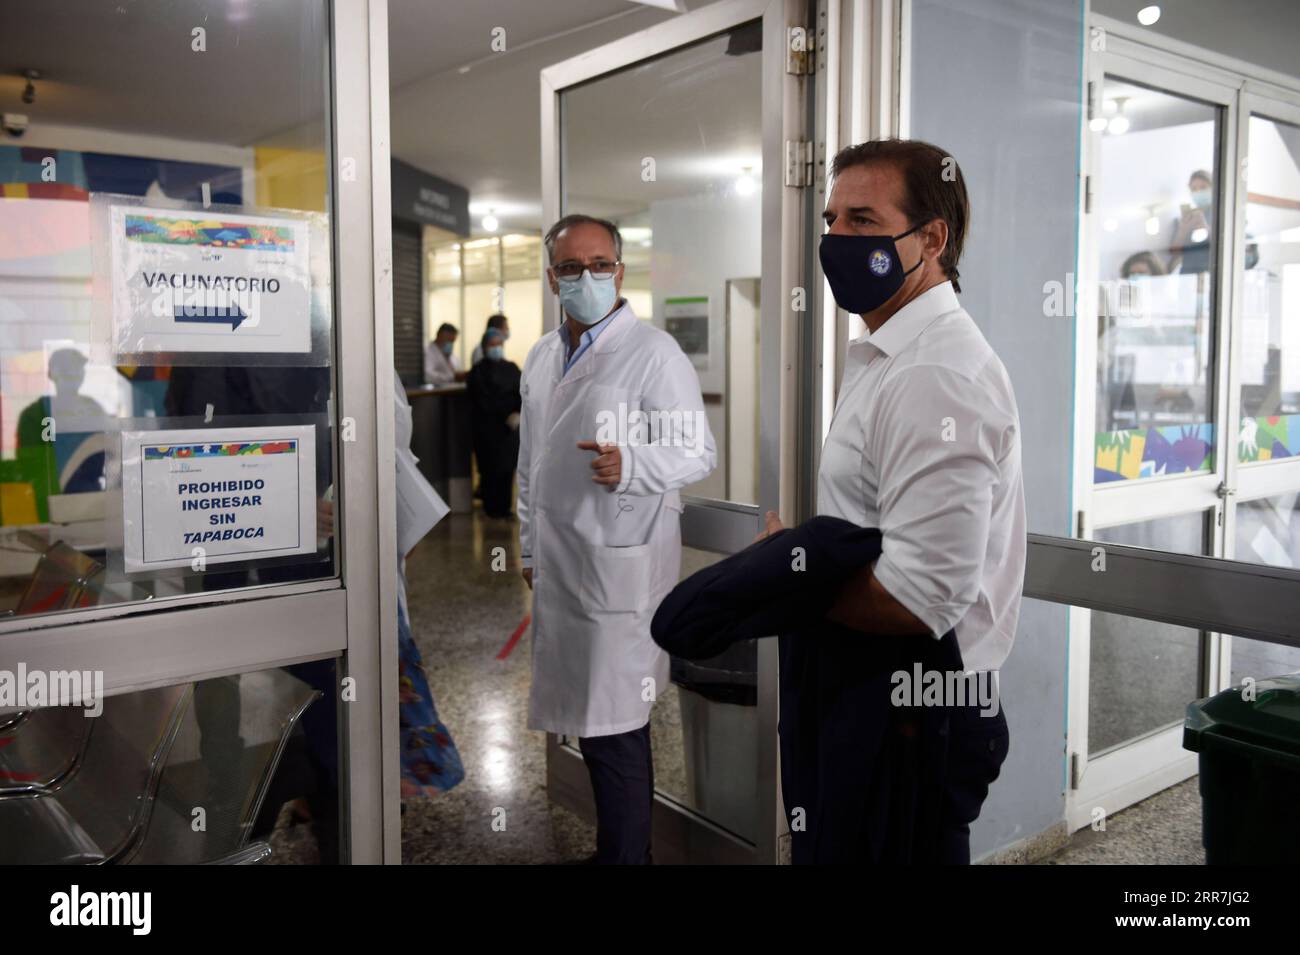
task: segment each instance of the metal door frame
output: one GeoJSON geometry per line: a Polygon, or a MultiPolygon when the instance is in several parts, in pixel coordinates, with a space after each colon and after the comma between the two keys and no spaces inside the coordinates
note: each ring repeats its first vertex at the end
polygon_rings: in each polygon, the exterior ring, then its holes
{"type": "MultiPolygon", "coordinates": [[[[684,497],[683,544],[729,554],[749,544],[760,528],[764,510],[774,510],[793,519],[800,470],[795,441],[800,405],[800,323],[806,315],[792,311],[790,290],[803,284],[804,262],[810,235],[802,189],[785,186],[785,142],[805,139],[806,92],[812,77],[787,73],[788,28],[802,27],[813,35],[805,0],[724,0],[600,47],[541,71],[542,188],[544,220],[552,223],[560,217],[562,189],[560,98],[564,90],[668,53],[754,20],[763,21],[762,110],[762,246],[760,289],[760,366],[765,387],[760,391],[759,506],[684,497]]],[[[775,863],[786,826],[779,795],[777,740],[777,648],[774,640],[764,640],[758,646],[759,808],[760,829],[753,845],[657,792],[654,821],[655,855],[661,861],[775,863]]],[[[579,753],[547,734],[547,782],[551,799],[589,818],[595,818],[589,781],[579,753]]],[[[559,305],[546,295],[545,330],[559,327],[559,305]]]]}

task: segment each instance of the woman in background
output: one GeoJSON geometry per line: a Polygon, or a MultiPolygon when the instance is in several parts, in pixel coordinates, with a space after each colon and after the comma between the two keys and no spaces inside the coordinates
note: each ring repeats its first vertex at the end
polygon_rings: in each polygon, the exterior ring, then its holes
{"type": "Polygon", "coordinates": [[[518,366],[504,358],[504,336],[499,329],[489,328],[482,340],[484,359],[472,368],[466,381],[472,410],[472,440],[479,473],[485,515],[494,518],[511,518],[512,488],[519,453],[520,373],[518,366]]]}

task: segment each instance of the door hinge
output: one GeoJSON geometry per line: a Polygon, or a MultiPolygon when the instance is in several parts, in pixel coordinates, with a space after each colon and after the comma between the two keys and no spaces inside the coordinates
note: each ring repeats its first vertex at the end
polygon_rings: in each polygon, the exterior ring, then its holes
{"type": "Polygon", "coordinates": [[[786,140],[785,145],[785,186],[806,187],[813,185],[814,146],[811,141],[799,140],[786,140]]]}
{"type": "Polygon", "coordinates": [[[787,28],[787,73],[794,75],[807,75],[815,72],[815,37],[812,30],[801,26],[792,26],[787,28]]]}
{"type": "Polygon", "coordinates": [[[1093,196],[1092,192],[1091,179],[1091,175],[1085,175],[1084,180],[1084,214],[1090,214],[1092,210],[1092,202],[1093,196]]]}
{"type": "Polygon", "coordinates": [[[1070,789],[1075,790],[1080,788],[1081,775],[1079,754],[1077,752],[1070,755],[1070,789]]]}

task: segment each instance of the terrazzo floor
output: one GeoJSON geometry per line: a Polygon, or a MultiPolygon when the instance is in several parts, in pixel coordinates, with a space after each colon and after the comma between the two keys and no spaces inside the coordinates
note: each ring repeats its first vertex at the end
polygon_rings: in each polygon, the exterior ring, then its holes
{"type": "MultiPolygon", "coordinates": [[[[421,542],[407,561],[408,599],[414,636],[421,650],[440,716],[454,738],[466,769],[466,780],[449,792],[407,801],[402,824],[402,860],[409,864],[556,864],[581,862],[594,852],[594,828],[579,816],[549,802],[546,792],[545,735],[526,729],[530,647],[527,632],[504,659],[497,658],[529,610],[529,591],[517,573],[517,524],[512,520],[491,520],[477,511],[472,515],[451,515],[421,542]]],[[[1126,863],[1204,864],[1200,840],[1200,799],[1194,778],[1111,817],[1104,832],[1082,831],[1046,862],[1055,865],[1126,863]]],[[[688,802],[677,695],[670,687],[655,707],[652,729],[657,787],[688,802]]],[[[319,860],[309,825],[294,824],[286,806],[271,840],[274,863],[308,865],[319,860]]]]}

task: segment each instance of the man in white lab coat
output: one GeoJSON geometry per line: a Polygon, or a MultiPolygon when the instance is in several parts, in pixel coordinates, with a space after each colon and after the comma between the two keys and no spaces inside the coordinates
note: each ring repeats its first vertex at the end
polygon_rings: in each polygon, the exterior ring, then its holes
{"type": "Polygon", "coordinates": [[[548,280],[564,311],[563,325],[533,346],[523,367],[518,492],[523,576],[533,591],[532,683],[529,710],[529,728],[577,737],[592,781],[597,811],[597,863],[648,863],[653,785],[649,730],[650,708],[668,681],[668,657],[652,642],[649,625],[657,605],[679,579],[681,488],[705,477],[715,467],[716,447],[705,417],[699,382],[692,363],[669,334],[639,320],[620,295],[623,277],[621,237],[615,224],[573,214],[559,221],[547,234],[548,280]]]}
{"type": "Polygon", "coordinates": [[[450,323],[443,323],[439,328],[434,339],[426,347],[424,358],[425,383],[436,386],[443,386],[463,381],[466,376],[454,351],[458,330],[450,323]]]}

